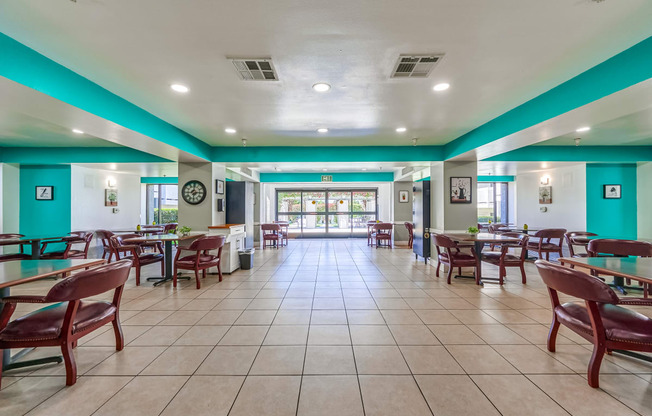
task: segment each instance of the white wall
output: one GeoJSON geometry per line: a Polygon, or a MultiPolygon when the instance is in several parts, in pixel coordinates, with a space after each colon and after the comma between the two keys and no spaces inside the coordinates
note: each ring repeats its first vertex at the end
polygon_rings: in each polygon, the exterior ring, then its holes
{"type": "Polygon", "coordinates": [[[638,238],[652,238],[652,216],[650,216],[649,211],[652,206],[652,188],[650,184],[652,181],[652,162],[648,162],[644,163],[639,163],[637,169],[637,232],[638,238]]]}
{"type": "Polygon", "coordinates": [[[71,224],[72,230],[87,230],[106,229],[110,230],[123,229],[132,229],[141,223],[141,187],[139,175],[118,173],[111,171],[88,168],[72,165],[71,170],[71,193],[72,201],[71,224]],[[105,190],[108,186],[107,182],[109,178],[115,179],[118,192],[118,213],[112,213],[114,207],[105,206],[105,190]]]}
{"type": "Polygon", "coordinates": [[[570,231],[579,231],[586,230],[586,168],[584,163],[533,172],[524,173],[516,175],[516,216],[513,222],[520,226],[527,223],[530,228],[565,228],[570,231]],[[552,204],[539,205],[538,192],[540,184],[540,177],[549,175],[552,188],[552,204]],[[540,207],[546,207],[548,212],[540,213],[540,207]]]}
{"type": "Polygon", "coordinates": [[[19,207],[20,173],[20,169],[18,165],[2,164],[0,171],[1,178],[0,179],[1,187],[0,198],[0,205],[2,209],[0,211],[1,218],[0,225],[2,233],[19,233],[19,207]]]}

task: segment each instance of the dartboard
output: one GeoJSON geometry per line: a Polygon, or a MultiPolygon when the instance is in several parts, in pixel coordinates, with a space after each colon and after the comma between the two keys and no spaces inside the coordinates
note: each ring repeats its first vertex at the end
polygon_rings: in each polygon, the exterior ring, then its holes
{"type": "Polygon", "coordinates": [[[195,180],[191,180],[186,183],[182,188],[182,196],[185,201],[190,204],[196,205],[202,202],[205,198],[207,193],[206,188],[202,182],[195,180]]]}

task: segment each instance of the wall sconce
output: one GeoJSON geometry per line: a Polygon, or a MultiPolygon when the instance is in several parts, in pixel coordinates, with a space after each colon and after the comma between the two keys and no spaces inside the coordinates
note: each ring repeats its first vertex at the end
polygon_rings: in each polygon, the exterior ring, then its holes
{"type": "Polygon", "coordinates": [[[112,188],[116,186],[116,180],[113,178],[108,178],[107,180],[107,184],[109,188],[112,188]]]}
{"type": "Polygon", "coordinates": [[[543,185],[549,185],[550,183],[550,177],[547,175],[540,177],[540,184],[543,185]]]}

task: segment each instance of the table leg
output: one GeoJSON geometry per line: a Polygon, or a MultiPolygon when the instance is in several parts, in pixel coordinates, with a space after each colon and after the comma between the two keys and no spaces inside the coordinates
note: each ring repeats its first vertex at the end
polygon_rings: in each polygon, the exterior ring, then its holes
{"type": "MultiPolygon", "coordinates": [[[[151,277],[146,279],[149,281],[155,281],[154,286],[157,286],[163,283],[173,280],[173,269],[172,264],[173,260],[172,249],[172,240],[165,240],[164,243],[164,252],[165,272],[163,278],[155,277],[151,277]]],[[[182,279],[190,279],[187,276],[182,279]]]]}
{"type": "Polygon", "coordinates": [[[32,250],[31,256],[32,260],[36,260],[40,259],[41,240],[32,240],[31,243],[31,252],[32,250]]]}
{"type": "Polygon", "coordinates": [[[613,350],[613,352],[635,358],[645,361],[650,362],[652,362],[652,357],[633,351],[623,350],[613,350]]]}

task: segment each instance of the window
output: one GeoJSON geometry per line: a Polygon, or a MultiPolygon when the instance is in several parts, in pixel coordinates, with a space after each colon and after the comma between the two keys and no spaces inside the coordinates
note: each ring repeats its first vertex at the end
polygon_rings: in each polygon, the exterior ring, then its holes
{"type": "Polygon", "coordinates": [[[178,222],[178,185],[174,184],[148,184],[146,190],[146,221],[148,225],[154,222],[158,224],[174,223],[178,222]]]}
{"type": "Polygon", "coordinates": [[[509,221],[508,212],[508,184],[504,182],[482,182],[478,184],[477,194],[478,222],[485,224],[490,221],[493,223],[506,223],[509,221]]]}

